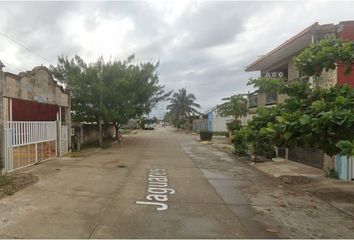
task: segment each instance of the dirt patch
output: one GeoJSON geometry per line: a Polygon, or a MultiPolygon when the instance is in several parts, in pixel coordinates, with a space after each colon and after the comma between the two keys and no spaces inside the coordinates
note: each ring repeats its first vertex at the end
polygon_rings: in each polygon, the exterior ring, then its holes
{"type": "Polygon", "coordinates": [[[316,181],[316,179],[305,176],[300,176],[302,175],[296,176],[288,175],[284,175],[277,178],[279,179],[285,183],[291,185],[295,185],[308,184],[316,181]]]}
{"type": "Polygon", "coordinates": [[[354,193],[352,190],[351,192],[347,191],[342,191],[341,189],[333,188],[321,188],[323,189],[318,189],[308,190],[310,193],[316,196],[325,200],[334,201],[344,202],[353,203],[354,199],[354,193]]]}
{"type": "Polygon", "coordinates": [[[39,178],[31,173],[15,173],[17,174],[5,175],[0,175],[0,198],[1,198],[6,195],[12,195],[16,192],[24,188],[37,182],[39,178]]]}

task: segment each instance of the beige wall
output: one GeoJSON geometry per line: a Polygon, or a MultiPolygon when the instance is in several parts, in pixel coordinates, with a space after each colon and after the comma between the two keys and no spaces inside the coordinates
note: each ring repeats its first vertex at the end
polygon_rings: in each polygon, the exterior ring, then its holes
{"type": "Polygon", "coordinates": [[[233,119],[233,117],[231,116],[225,117],[221,117],[216,110],[215,112],[214,110],[212,117],[213,115],[212,126],[212,131],[216,132],[216,131],[220,132],[219,131],[223,132],[224,130],[226,133],[227,129],[227,123],[232,121],[233,119]]]}
{"type": "Polygon", "coordinates": [[[334,70],[329,70],[328,72],[324,71],[322,72],[320,77],[318,79],[317,78],[315,83],[317,87],[323,88],[327,89],[336,85],[337,81],[337,71],[336,69],[334,70]]]}
{"type": "Polygon", "coordinates": [[[64,92],[52,79],[50,74],[44,67],[40,67],[36,69],[21,76],[16,77],[10,74],[6,74],[5,78],[4,87],[4,97],[20,99],[31,101],[39,101],[39,102],[67,107],[69,106],[69,98],[68,93],[64,92]]]}
{"type": "Polygon", "coordinates": [[[261,107],[266,105],[266,93],[262,92],[259,92],[257,96],[257,107],[261,107]]]}
{"type": "Polygon", "coordinates": [[[298,78],[299,76],[299,72],[296,67],[295,67],[291,61],[288,64],[288,80],[290,80],[290,81],[298,78]]]}

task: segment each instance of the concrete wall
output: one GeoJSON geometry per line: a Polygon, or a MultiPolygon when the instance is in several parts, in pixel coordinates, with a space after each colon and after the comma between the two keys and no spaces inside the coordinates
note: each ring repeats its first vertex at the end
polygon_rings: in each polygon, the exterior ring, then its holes
{"type": "Polygon", "coordinates": [[[3,96],[6,97],[38,102],[62,106],[67,108],[69,105],[69,93],[64,91],[53,79],[51,75],[48,70],[44,67],[36,67],[31,71],[17,75],[9,73],[5,73],[4,90],[3,96]]]}
{"type": "MultiPolygon", "coordinates": [[[[98,142],[98,133],[99,133],[98,129],[98,125],[94,124],[85,124],[83,125],[75,123],[73,126],[74,127],[77,129],[79,128],[80,130],[80,143],[83,144],[88,144],[96,142],[98,142]]],[[[105,127],[104,125],[103,128],[103,138],[113,138],[115,135],[115,129],[113,125],[112,125],[105,127]]]]}
{"type": "Polygon", "coordinates": [[[208,119],[194,119],[192,125],[193,123],[193,131],[196,132],[203,130],[208,130],[208,119]]]}
{"type": "Polygon", "coordinates": [[[239,118],[240,121],[242,126],[246,126],[248,122],[249,121],[251,120],[254,114],[254,113],[249,112],[246,116],[243,116],[239,118]]]}
{"type": "Polygon", "coordinates": [[[290,61],[288,64],[288,80],[291,81],[299,78],[299,72],[292,62],[290,61]]]}
{"type": "Polygon", "coordinates": [[[4,160],[5,154],[4,156],[5,151],[4,142],[4,119],[5,118],[3,108],[4,102],[3,104],[4,98],[2,97],[3,93],[3,84],[5,76],[2,70],[2,68],[5,66],[0,62],[0,170],[3,168],[4,164],[4,160]]]}
{"type": "Polygon", "coordinates": [[[329,72],[323,71],[318,79],[316,79],[315,83],[314,83],[316,87],[318,87],[326,89],[330,88],[336,85],[337,81],[337,70],[331,70],[327,71],[329,72]]]}

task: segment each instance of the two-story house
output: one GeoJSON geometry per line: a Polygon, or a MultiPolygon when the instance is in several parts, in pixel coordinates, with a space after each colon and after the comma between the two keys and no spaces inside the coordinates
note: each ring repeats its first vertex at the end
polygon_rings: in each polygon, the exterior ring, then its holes
{"type": "MultiPolygon", "coordinates": [[[[345,67],[337,65],[336,69],[328,72],[323,72],[316,81],[311,77],[306,76],[299,72],[293,64],[292,59],[312,43],[324,39],[330,39],[337,38],[349,40],[354,40],[354,21],[345,21],[338,24],[327,24],[321,25],[316,22],[266,54],[256,60],[247,67],[245,71],[260,71],[260,76],[272,78],[282,77],[289,81],[299,81],[308,82],[313,86],[327,88],[339,84],[339,85],[348,84],[354,87],[354,73],[348,76],[344,74],[345,67]]],[[[279,149],[279,153],[282,157],[297,161],[320,168],[326,168],[334,164],[329,161],[324,160],[324,154],[317,150],[311,149],[279,149]]],[[[276,93],[271,93],[256,91],[248,95],[248,106],[251,113],[258,107],[271,106],[277,103],[282,103],[287,96],[276,93]]]]}

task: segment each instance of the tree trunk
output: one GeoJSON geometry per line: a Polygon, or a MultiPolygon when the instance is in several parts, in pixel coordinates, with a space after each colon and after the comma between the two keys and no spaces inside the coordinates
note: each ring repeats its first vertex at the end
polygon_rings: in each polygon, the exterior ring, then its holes
{"type": "Polygon", "coordinates": [[[115,123],[114,125],[115,129],[115,135],[116,141],[118,141],[118,137],[119,131],[118,124],[115,123]]]}
{"type": "Polygon", "coordinates": [[[100,115],[99,118],[98,122],[99,132],[99,144],[102,148],[103,139],[102,138],[102,119],[100,115]]]}

